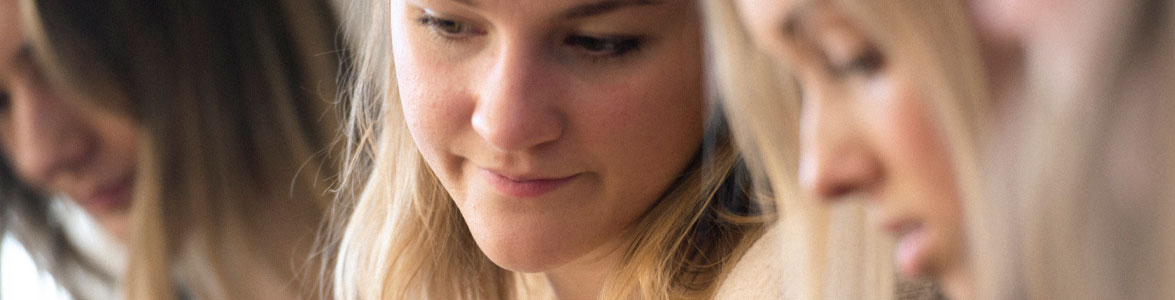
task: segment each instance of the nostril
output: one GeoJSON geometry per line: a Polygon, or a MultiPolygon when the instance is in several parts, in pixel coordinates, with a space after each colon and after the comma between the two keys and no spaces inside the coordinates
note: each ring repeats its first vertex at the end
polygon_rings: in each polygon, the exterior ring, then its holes
{"type": "Polygon", "coordinates": [[[876,188],[882,180],[883,174],[878,161],[862,151],[836,156],[835,159],[820,162],[810,161],[806,164],[802,161],[800,168],[800,181],[806,191],[821,201],[829,204],[837,202],[857,193],[868,192],[868,190],[876,188]]]}
{"type": "Polygon", "coordinates": [[[850,185],[834,185],[828,188],[827,188],[820,192],[820,199],[825,202],[830,203],[835,203],[840,201],[838,200],[844,199],[848,196],[856,192],[858,189],[850,185]]]}

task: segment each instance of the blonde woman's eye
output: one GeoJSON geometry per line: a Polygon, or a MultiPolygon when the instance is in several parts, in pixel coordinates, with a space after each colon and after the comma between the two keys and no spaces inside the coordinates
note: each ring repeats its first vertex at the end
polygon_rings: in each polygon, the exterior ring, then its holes
{"type": "Polygon", "coordinates": [[[435,33],[442,36],[456,39],[471,36],[478,33],[471,25],[455,20],[445,19],[433,16],[426,15],[419,18],[418,23],[430,29],[435,33]]]}
{"type": "Polygon", "coordinates": [[[643,38],[632,36],[610,37],[598,37],[579,35],[568,36],[564,41],[564,44],[573,47],[578,48],[590,56],[605,58],[621,57],[640,50],[643,43],[643,38]]]}
{"type": "Polygon", "coordinates": [[[834,67],[834,72],[843,75],[851,75],[856,74],[869,76],[877,73],[883,69],[885,65],[885,57],[877,48],[871,48],[855,56],[846,63],[841,64],[834,67]]]}

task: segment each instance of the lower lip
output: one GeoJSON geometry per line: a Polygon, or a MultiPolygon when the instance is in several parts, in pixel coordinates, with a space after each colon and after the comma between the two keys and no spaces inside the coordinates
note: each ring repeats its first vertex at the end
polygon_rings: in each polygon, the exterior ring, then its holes
{"type": "Polygon", "coordinates": [[[490,171],[482,170],[488,182],[499,192],[504,195],[519,198],[532,198],[541,196],[549,193],[566,185],[579,176],[578,174],[562,178],[518,181],[513,180],[490,171]]]}
{"type": "Polygon", "coordinates": [[[95,213],[109,213],[126,208],[130,198],[133,184],[133,180],[124,180],[123,182],[113,186],[105,188],[92,195],[88,198],[84,199],[82,205],[95,213]]]}
{"type": "Polygon", "coordinates": [[[899,270],[901,274],[909,278],[913,278],[920,277],[924,271],[924,266],[929,246],[930,238],[928,232],[923,228],[919,227],[901,236],[899,240],[895,254],[895,259],[899,270]]]}

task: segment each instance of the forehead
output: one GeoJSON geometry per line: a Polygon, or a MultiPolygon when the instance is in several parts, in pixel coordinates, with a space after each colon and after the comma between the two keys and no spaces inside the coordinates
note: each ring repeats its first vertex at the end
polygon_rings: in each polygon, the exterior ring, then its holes
{"type": "Polygon", "coordinates": [[[610,12],[634,9],[642,10],[669,7],[682,7],[694,4],[693,0],[406,0],[410,3],[449,6],[458,6],[471,9],[480,13],[496,16],[512,20],[528,20],[532,21],[550,19],[571,19],[586,18],[605,14],[610,12]]]}

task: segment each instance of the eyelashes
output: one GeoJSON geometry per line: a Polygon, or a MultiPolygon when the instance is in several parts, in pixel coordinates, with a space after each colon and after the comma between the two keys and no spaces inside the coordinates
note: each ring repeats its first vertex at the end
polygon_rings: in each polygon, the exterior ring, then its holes
{"type": "MultiPolygon", "coordinates": [[[[638,35],[628,35],[600,36],[572,33],[561,39],[558,46],[566,47],[575,55],[594,63],[603,63],[633,56],[644,48],[649,38],[638,35]]],[[[486,31],[467,22],[439,17],[425,12],[415,20],[417,24],[426,28],[431,34],[448,46],[458,46],[472,38],[485,35],[486,31]]]]}
{"type": "Polygon", "coordinates": [[[835,68],[838,73],[852,75],[850,74],[871,75],[876,74],[884,68],[885,64],[885,57],[880,51],[874,47],[871,47],[855,56],[846,63],[835,68]]]}
{"type": "Polygon", "coordinates": [[[640,50],[645,42],[643,38],[635,36],[597,37],[582,35],[573,35],[564,39],[564,44],[578,49],[588,56],[598,59],[609,59],[622,58],[633,54],[640,50]]]}
{"type": "Polygon", "coordinates": [[[454,40],[467,38],[475,35],[485,33],[478,30],[466,23],[459,21],[441,18],[430,15],[425,15],[418,18],[417,22],[421,25],[427,28],[433,33],[441,37],[454,40]]]}

